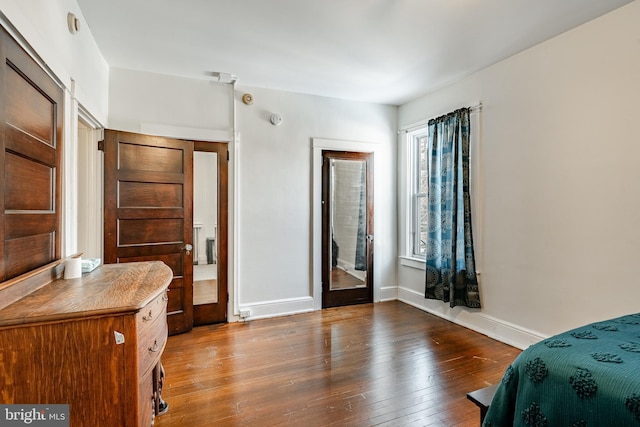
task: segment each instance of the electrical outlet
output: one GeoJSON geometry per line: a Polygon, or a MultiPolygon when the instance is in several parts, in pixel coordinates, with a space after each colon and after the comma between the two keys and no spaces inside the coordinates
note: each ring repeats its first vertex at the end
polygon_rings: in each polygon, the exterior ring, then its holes
{"type": "Polygon", "coordinates": [[[244,319],[245,319],[251,316],[251,310],[249,309],[241,309],[240,312],[240,317],[244,319]]]}

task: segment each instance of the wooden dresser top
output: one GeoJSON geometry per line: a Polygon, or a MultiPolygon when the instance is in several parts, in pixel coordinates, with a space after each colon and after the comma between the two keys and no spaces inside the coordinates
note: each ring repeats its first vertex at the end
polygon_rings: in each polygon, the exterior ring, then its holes
{"type": "Polygon", "coordinates": [[[103,265],[77,279],[58,279],[47,284],[12,304],[0,310],[0,327],[40,322],[57,321],[81,317],[133,312],[138,311],[160,294],[168,287],[172,277],[172,270],[160,261],[141,262],[103,265]]]}

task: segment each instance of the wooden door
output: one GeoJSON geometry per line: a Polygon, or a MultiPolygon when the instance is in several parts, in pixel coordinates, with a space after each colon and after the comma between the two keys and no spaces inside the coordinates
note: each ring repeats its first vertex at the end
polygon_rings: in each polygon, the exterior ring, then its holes
{"type": "Polygon", "coordinates": [[[322,284],[322,308],[374,302],[373,301],[373,153],[333,151],[325,150],[322,154],[322,284]]]}
{"type": "Polygon", "coordinates": [[[172,269],[173,275],[168,294],[168,315],[169,335],[189,331],[193,326],[193,272],[192,233],[193,179],[192,174],[193,142],[118,131],[105,130],[104,155],[104,263],[117,263],[156,260],[162,261],[172,269]]]}
{"type": "Polygon", "coordinates": [[[0,283],[52,262],[61,257],[61,166],[63,111],[63,90],[47,74],[4,30],[0,27],[0,57],[2,61],[0,70],[0,283]]]}

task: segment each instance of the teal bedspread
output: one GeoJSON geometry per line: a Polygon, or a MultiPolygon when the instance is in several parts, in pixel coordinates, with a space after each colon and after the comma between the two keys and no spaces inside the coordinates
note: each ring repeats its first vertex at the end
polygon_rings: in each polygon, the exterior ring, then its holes
{"type": "Polygon", "coordinates": [[[482,427],[528,426],[571,427],[640,426],[640,313],[586,325],[552,337],[534,345],[523,351],[507,369],[497,389],[482,427]]]}

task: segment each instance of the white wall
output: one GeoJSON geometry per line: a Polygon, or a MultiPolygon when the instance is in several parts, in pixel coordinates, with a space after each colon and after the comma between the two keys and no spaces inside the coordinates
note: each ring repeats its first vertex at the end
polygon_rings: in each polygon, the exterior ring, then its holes
{"type": "Polygon", "coordinates": [[[636,1],[626,6],[399,108],[399,127],[405,126],[481,100],[484,108],[479,116],[479,147],[472,154],[480,169],[476,171],[479,194],[475,194],[477,221],[476,232],[482,236],[477,252],[480,261],[482,310],[449,309],[442,304],[419,298],[424,290],[424,271],[403,265],[399,267],[399,294],[401,299],[521,347],[547,336],[584,323],[640,310],[640,289],[636,273],[640,239],[640,225],[637,213],[640,208],[640,180],[637,173],[640,148],[637,126],[640,103],[640,3],[636,1]]]}
{"type": "Polygon", "coordinates": [[[0,0],[0,11],[28,44],[47,65],[55,76],[77,101],[101,123],[106,123],[108,103],[108,65],[99,51],[75,0],[0,0]],[[68,30],[66,15],[70,12],[75,13],[81,22],[81,30],[73,36],[68,30]]]}
{"type": "MultiPolygon", "coordinates": [[[[110,73],[109,96],[109,128],[133,132],[142,132],[158,125],[177,128],[191,128],[195,133],[202,129],[205,139],[231,140],[230,132],[232,127],[231,86],[207,80],[199,80],[116,68],[112,68],[110,73]]],[[[168,135],[178,137],[183,135],[168,135]]]]}
{"type": "Polygon", "coordinates": [[[336,139],[336,146],[350,147],[352,140],[370,144],[375,154],[374,202],[376,235],[374,267],[375,294],[379,294],[382,288],[396,285],[395,168],[395,139],[396,107],[363,103],[256,88],[240,88],[236,96],[241,97],[244,91],[254,96],[254,105],[238,104],[239,156],[239,260],[240,305],[251,309],[253,315],[258,317],[320,308],[321,296],[312,282],[320,255],[315,249],[313,231],[320,218],[313,211],[314,168],[312,162],[312,138],[336,139]],[[268,118],[274,112],[280,113],[284,120],[279,126],[270,125],[268,118]]]}
{"type": "MultiPolygon", "coordinates": [[[[230,145],[230,205],[231,227],[229,233],[231,320],[239,308],[252,310],[252,318],[272,316],[314,309],[321,295],[314,295],[312,263],[312,138],[316,137],[373,142],[384,148],[380,169],[375,171],[381,184],[376,192],[381,203],[375,219],[384,225],[380,240],[386,242],[379,255],[377,287],[396,285],[395,174],[395,125],[397,118],[395,107],[352,102],[265,89],[237,87],[234,93],[236,102],[235,115],[237,138],[230,145]],[[284,120],[278,127],[268,121],[272,112],[279,112],[284,120]],[[254,95],[254,105],[247,106],[239,100],[246,91],[254,95]]],[[[121,130],[200,139],[233,138],[234,110],[231,100],[231,86],[199,80],[117,69],[111,69],[109,127],[121,130]]]]}

